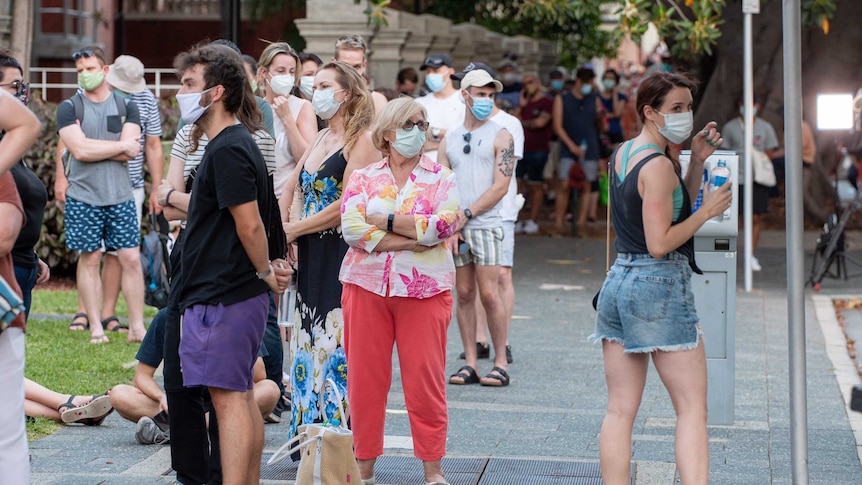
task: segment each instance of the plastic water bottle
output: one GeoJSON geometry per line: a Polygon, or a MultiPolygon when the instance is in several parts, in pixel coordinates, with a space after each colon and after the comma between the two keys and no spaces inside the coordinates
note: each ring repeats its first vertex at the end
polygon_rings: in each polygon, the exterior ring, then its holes
{"type": "MultiPolygon", "coordinates": [[[[710,190],[713,191],[724,185],[730,178],[730,171],[725,160],[719,160],[716,167],[712,169],[710,179],[710,190]]],[[[715,217],[714,220],[721,221],[725,218],[725,213],[715,217]]]]}
{"type": "Polygon", "coordinates": [[[587,156],[588,144],[586,139],[582,139],[580,143],[580,148],[583,154],[583,160],[587,160],[587,156]]]}
{"type": "Polygon", "coordinates": [[[297,293],[296,284],[296,274],[291,276],[290,284],[282,295],[281,294],[279,301],[277,325],[284,327],[291,327],[295,325],[294,317],[297,293]]]}
{"type": "Polygon", "coordinates": [[[704,187],[709,185],[709,171],[704,167],[702,179],[698,193],[695,201],[693,205],[692,212],[696,211],[700,208],[702,204],[704,187]]]}

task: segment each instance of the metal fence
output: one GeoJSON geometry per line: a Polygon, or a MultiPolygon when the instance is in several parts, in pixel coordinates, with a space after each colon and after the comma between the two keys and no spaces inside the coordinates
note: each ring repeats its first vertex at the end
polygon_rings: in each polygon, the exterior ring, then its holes
{"type": "MultiPolygon", "coordinates": [[[[65,74],[70,73],[76,73],[76,68],[46,67],[30,67],[31,90],[40,90],[42,100],[46,101],[48,97],[48,90],[77,89],[79,85],[75,82],[71,83],[61,82],[49,82],[49,77],[56,78],[55,74],[61,77],[65,74]]],[[[144,75],[147,82],[147,87],[152,90],[157,98],[161,98],[163,93],[168,94],[179,90],[182,86],[177,83],[176,75],[174,70],[170,68],[148,68],[144,70],[144,75]]]]}

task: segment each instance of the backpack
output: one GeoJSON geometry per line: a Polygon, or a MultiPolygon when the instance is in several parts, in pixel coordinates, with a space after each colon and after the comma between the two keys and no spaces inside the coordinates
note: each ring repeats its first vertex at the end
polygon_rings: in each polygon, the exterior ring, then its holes
{"type": "MultiPolygon", "coordinates": [[[[69,101],[72,103],[76,120],[82,123],[84,116],[85,109],[84,111],[83,95],[79,92],[72,96],[69,101]]],[[[123,124],[125,122],[127,115],[127,107],[125,99],[115,92],[112,92],[112,96],[116,104],[117,110],[123,124]]],[[[64,168],[65,175],[68,177],[71,163],[71,154],[67,148],[62,154],[61,158],[64,168]]]]}
{"type": "Polygon", "coordinates": [[[140,255],[145,286],[145,304],[161,309],[167,305],[170,288],[170,275],[171,271],[167,248],[168,236],[159,231],[156,218],[151,215],[151,229],[143,238],[140,255]]]}

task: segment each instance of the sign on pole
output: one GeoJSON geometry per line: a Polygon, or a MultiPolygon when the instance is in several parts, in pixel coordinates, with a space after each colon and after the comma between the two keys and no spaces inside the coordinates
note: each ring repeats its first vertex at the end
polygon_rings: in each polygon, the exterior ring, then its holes
{"type": "Polygon", "coordinates": [[[760,0],[743,0],[742,8],[744,13],[759,14],[760,12],[760,0]]]}

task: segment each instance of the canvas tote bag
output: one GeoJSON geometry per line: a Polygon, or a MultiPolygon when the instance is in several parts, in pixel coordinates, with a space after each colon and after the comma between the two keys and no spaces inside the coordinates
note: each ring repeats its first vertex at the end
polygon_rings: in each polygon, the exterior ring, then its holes
{"type": "Polygon", "coordinates": [[[355,485],[361,482],[360,475],[353,448],[353,434],[345,424],[349,417],[342,406],[342,398],[335,384],[331,379],[327,379],[321,389],[319,402],[321,415],[328,421],[300,426],[296,436],[283,445],[267,462],[268,465],[278,462],[296,451],[300,452],[300,462],[297,473],[296,485],[355,485]],[[331,424],[325,414],[326,403],[325,394],[328,386],[337,403],[343,423],[331,424]]]}

